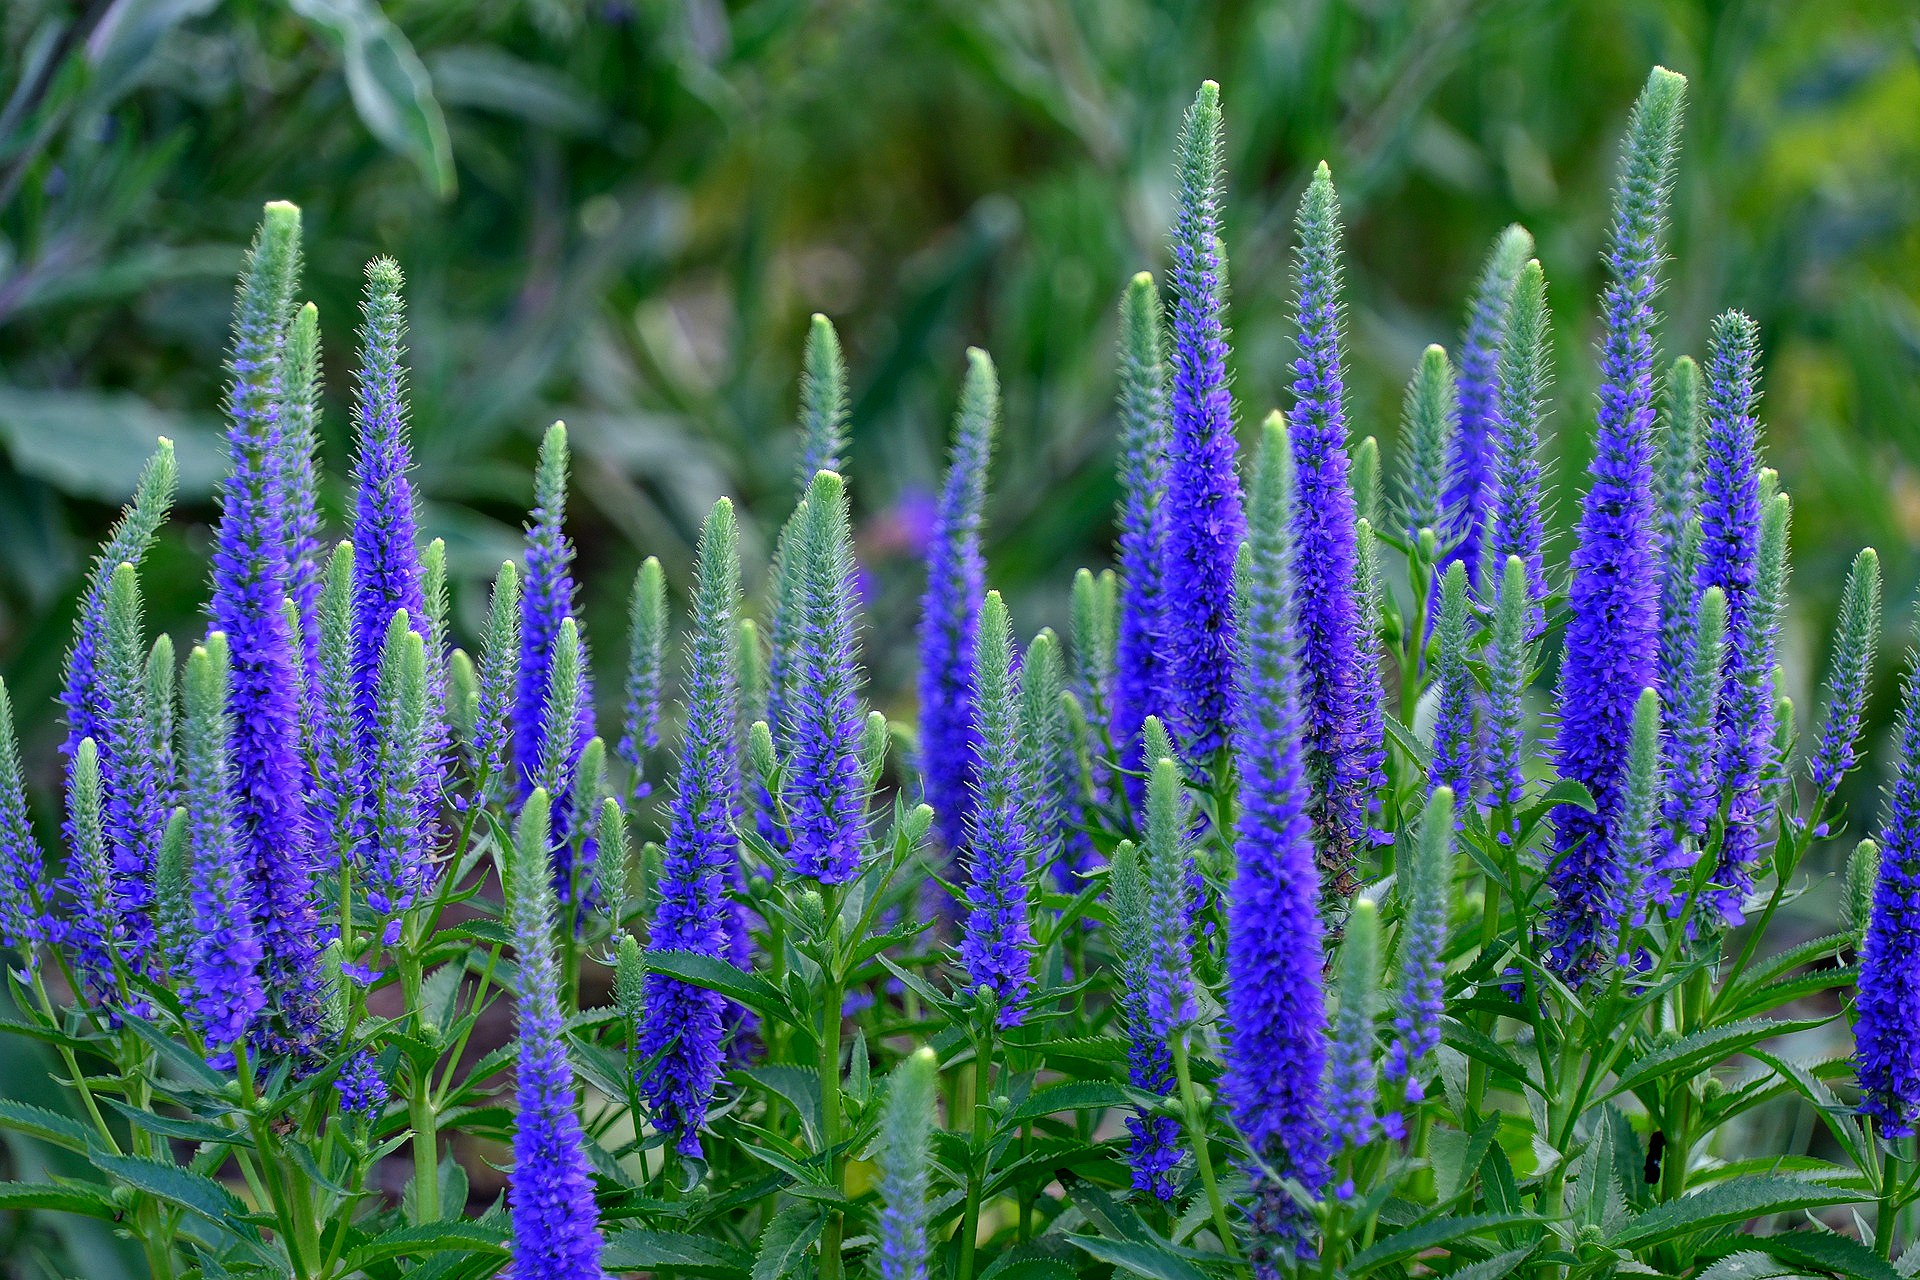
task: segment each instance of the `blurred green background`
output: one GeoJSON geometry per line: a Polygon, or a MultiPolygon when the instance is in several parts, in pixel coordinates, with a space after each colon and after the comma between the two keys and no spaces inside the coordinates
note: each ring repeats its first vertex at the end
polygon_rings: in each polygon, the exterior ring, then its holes
{"type": "MultiPolygon", "coordinates": [[[[0,33],[0,655],[34,759],[50,761],[51,703],[79,573],[157,433],[180,441],[184,509],[147,575],[157,622],[188,634],[201,598],[232,280],[264,199],[294,199],[307,215],[306,285],[326,328],[328,501],[340,513],[359,268],[371,254],[393,254],[411,278],[414,429],[428,530],[450,540],[460,614],[471,623],[494,565],[514,551],[538,431],[557,416],[573,425],[578,469],[572,525],[602,665],[618,661],[621,597],[640,555],[657,554],[683,583],[699,515],[723,491],[742,500],[758,558],[792,498],[794,380],[808,312],[836,319],[853,369],[853,486],[875,595],[870,655],[879,696],[899,710],[910,684],[918,532],[938,470],[965,345],[992,351],[1007,391],[990,529],[993,580],[1009,592],[1023,630],[1063,622],[1071,569],[1103,561],[1109,536],[1113,311],[1128,274],[1164,263],[1174,131],[1199,79],[1220,80],[1227,113],[1236,393],[1244,427],[1277,401],[1288,356],[1286,267],[1292,206],[1314,162],[1330,161],[1346,208],[1353,422],[1394,454],[1400,387],[1424,343],[1455,340],[1467,286],[1495,232],[1518,219],[1537,235],[1556,313],[1559,510],[1571,513],[1591,418],[1593,303],[1616,138],[1652,62],[1693,78],[1667,296],[1667,351],[1699,350],[1710,315],[1736,305],[1759,319],[1770,355],[1765,412],[1771,458],[1799,501],[1788,683],[1806,715],[1844,565],[1863,542],[1886,556],[1890,637],[1906,636],[1920,555],[1920,24],[1909,0],[1296,0],[1270,4],[1169,0],[286,0],[10,0],[0,33]]],[[[119,1275],[111,1241],[94,1235],[62,1245],[94,1276],[119,1275]]],[[[1874,715],[1884,731],[1899,641],[1883,654],[1874,715]]],[[[27,1274],[48,1236],[0,1242],[27,1274]]],[[[1852,794],[1871,804],[1871,769],[1852,794]]]]}
{"type": "Polygon", "coordinates": [[[872,663],[883,698],[909,685],[916,546],[968,343],[995,354],[1007,394],[991,521],[993,571],[1026,628],[1062,621],[1070,570],[1102,560],[1109,535],[1113,308],[1129,273],[1163,263],[1174,133],[1198,80],[1219,79],[1228,113],[1230,250],[1240,421],[1255,423],[1284,385],[1291,208],[1313,162],[1330,160],[1346,207],[1354,423],[1394,452],[1400,385],[1422,345],[1456,337],[1464,292],[1493,234],[1515,219],[1537,234],[1557,320],[1559,514],[1572,512],[1589,427],[1598,257],[1616,141],[1633,95],[1656,60],[1693,77],[1668,289],[1667,350],[1698,350],[1710,315],[1736,305],[1759,318],[1770,354],[1766,408],[1771,456],[1797,497],[1798,598],[1789,679],[1803,706],[1847,557],[1868,541],[1885,552],[1896,621],[1914,592],[1920,493],[1920,21],[1904,1],[1304,0],[1273,4],[1135,0],[674,0],[117,0],[80,4],[18,0],[5,8],[0,176],[0,657],[32,744],[43,744],[77,575],[157,432],[181,442],[185,512],[151,574],[158,621],[187,630],[200,600],[231,281],[263,199],[294,199],[307,213],[307,286],[326,327],[327,462],[345,476],[356,295],[365,259],[391,253],[411,277],[414,428],[428,528],[451,542],[461,614],[471,621],[493,565],[513,552],[537,431],[557,416],[573,425],[578,459],[574,529],[603,665],[618,660],[619,601],[639,556],[654,552],[683,580],[698,516],[723,491],[742,500],[761,550],[792,496],[794,378],[808,312],[836,318],[854,371],[854,485],[875,593],[872,663]]]}

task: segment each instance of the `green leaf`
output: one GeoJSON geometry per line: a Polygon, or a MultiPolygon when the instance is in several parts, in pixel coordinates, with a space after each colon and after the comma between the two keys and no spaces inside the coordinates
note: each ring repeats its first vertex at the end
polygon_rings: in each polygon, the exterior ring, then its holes
{"type": "Polygon", "coordinates": [[[448,1251],[478,1252],[491,1256],[504,1256],[508,1251],[506,1239],[503,1232],[480,1221],[451,1219],[418,1225],[403,1225],[384,1232],[354,1249],[347,1257],[344,1269],[350,1272],[364,1270],[373,1264],[411,1256],[425,1256],[448,1251]]]}
{"type": "Polygon", "coordinates": [[[1740,1252],[1730,1256],[1738,1257],[1745,1253],[1761,1253],[1799,1267],[1810,1267],[1852,1280],[1906,1280],[1899,1270],[1862,1242],[1831,1232],[1795,1232],[1769,1236],[1740,1238],[1740,1252]]]}
{"type": "Polygon", "coordinates": [[[1100,1260],[1124,1269],[1129,1273],[1159,1280],[1208,1280],[1208,1274],[1193,1263],[1168,1251],[1166,1244],[1127,1240],[1115,1240],[1097,1236],[1069,1235],[1070,1242],[1100,1260]]]}
{"type": "Polygon", "coordinates": [[[1430,1160],[1439,1200],[1442,1204],[1453,1199],[1467,1186],[1495,1137],[1499,1124],[1498,1118],[1489,1118],[1470,1135],[1452,1128],[1436,1128],[1429,1135],[1430,1160]]]}
{"type": "Polygon", "coordinates": [[[1533,1255],[1539,1246],[1536,1242],[1503,1253],[1447,1274],[1446,1280],[1498,1280],[1508,1274],[1533,1255]]]}
{"type": "Polygon", "coordinates": [[[714,991],[784,1023],[792,1020],[787,1000],[771,983],[755,974],[745,973],[724,960],[696,953],[678,950],[647,953],[648,973],[672,977],[696,986],[714,991]]]}
{"type": "Polygon", "coordinates": [[[801,1258],[820,1235],[825,1223],[825,1213],[818,1204],[791,1204],[776,1213],[763,1233],[752,1271],[752,1280],[777,1280],[798,1273],[801,1258]]]}
{"type": "Polygon", "coordinates": [[[149,1132],[189,1142],[218,1144],[251,1149],[254,1144],[248,1135],[195,1117],[181,1118],[158,1114],[150,1109],[136,1109],[112,1098],[104,1098],[106,1102],[133,1123],[149,1132]]]}
{"type": "Polygon", "coordinates": [[[226,466],[217,418],[168,412],[131,393],[74,390],[38,391],[0,385],[0,443],[4,443],[15,467],[66,492],[118,505],[133,491],[158,436],[174,440],[179,492],[184,497],[202,497],[214,491],[226,466]]]}
{"type": "Polygon", "coordinates": [[[1003,1123],[1011,1124],[1063,1112],[1090,1110],[1129,1105],[1132,1099],[1127,1091],[1115,1083],[1098,1081],[1073,1081],[1045,1088],[1029,1096],[1007,1113],[1003,1123]]]}
{"type": "Polygon", "coordinates": [[[739,1070],[736,1074],[746,1077],[783,1099],[794,1108],[816,1142],[821,1129],[821,1087],[819,1075],[815,1069],[790,1065],[773,1064],[739,1070]]]}
{"type": "Polygon", "coordinates": [[[95,1150],[89,1157],[97,1167],[139,1190],[191,1211],[245,1239],[255,1239],[255,1233],[241,1221],[247,1213],[245,1206],[225,1187],[211,1179],[174,1164],[142,1157],[112,1155],[95,1150]]]}
{"type": "Polygon", "coordinates": [[[1575,1189],[1574,1220],[1579,1227],[1601,1227],[1617,1217],[1624,1207],[1624,1189],[1617,1183],[1611,1125],[1602,1123],[1580,1159],[1575,1189]]]}
{"type": "Polygon", "coordinates": [[[1798,1276],[1798,1269],[1757,1250],[1743,1249],[1724,1257],[1698,1274],[1696,1280],[1774,1280],[1779,1277],[1798,1276]]]}
{"type": "Polygon", "coordinates": [[[440,198],[451,197],[455,188],[454,168],[445,120],[432,91],[431,78],[407,38],[372,0],[290,0],[291,9],[319,29],[340,54],[354,108],[370,132],[384,145],[413,163],[440,198]]]}
{"type": "Polygon", "coordinates": [[[1856,1166],[1863,1169],[1871,1166],[1868,1138],[1862,1125],[1851,1108],[1844,1104],[1807,1066],[1755,1049],[1750,1055],[1772,1069],[1792,1089],[1810,1102],[1820,1111],[1830,1130],[1856,1166]]]}
{"type": "Polygon", "coordinates": [[[0,1211],[37,1209],[76,1214],[109,1220],[118,1218],[121,1212],[105,1189],[71,1183],[58,1184],[15,1182],[0,1182],[0,1211]]]}
{"type": "Polygon", "coordinates": [[[134,1033],[183,1079],[208,1092],[219,1094],[225,1091],[228,1080],[220,1073],[215,1071],[201,1058],[151,1022],[132,1013],[122,1013],[123,1024],[134,1033]]]}
{"type": "Polygon", "coordinates": [[[754,1261],[744,1250],[718,1239],[696,1234],[632,1228],[611,1237],[603,1251],[602,1264],[610,1270],[655,1270],[668,1267],[689,1274],[723,1276],[745,1276],[750,1274],[754,1261]]]}
{"type": "Polygon", "coordinates": [[[472,107],[527,121],[545,131],[576,136],[585,135],[604,126],[604,115],[571,78],[559,71],[514,57],[506,48],[473,43],[435,51],[425,56],[439,100],[449,108],[472,107]]]}
{"type": "MultiPolygon", "coordinates": [[[[1070,1260],[1034,1251],[1036,1246],[1017,1246],[999,1255],[980,1275],[980,1280],[1074,1280],[1076,1272],[1070,1260]]],[[[1077,1259],[1078,1254],[1070,1254],[1070,1258],[1077,1259]]],[[[1047,1237],[1058,1241],[1061,1237],[1047,1237]]]]}
{"type": "Polygon", "coordinates": [[[1714,1184],[1679,1200],[1667,1202],[1630,1219],[1605,1242],[1615,1248],[1642,1249],[1696,1232],[1736,1224],[1767,1215],[1861,1200],[1855,1191],[1786,1177],[1769,1176],[1745,1178],[1714,1184]]]}
{"type": "Polygon", "coordinates": [[[1824,1025],[1830,1018],[1789,1019],[1753,1019],[1707,1028],[1657,1049],[1637,1059],[1622,1071],[1610,1095],[1632,1090],[1651,1081],[1662,1078],[1683,1079],[1704,1067],[1721,1061],[1768,1039],[1824,1025]]]}
{"type": "Polygon", "coordinates": [[[1376,1268],[1402,1261],[1463,1238],[1538,1223],[1538,1218],[1531,1214],[1512,1213],[1446,1217],[1399,1231],[1382,1238],[1352,1258],[1346,1269],[1347,1276],[1360,1276],[1376,1268]]]}
{"type": "Polygon", "coordinates": [[[1091,1037],[1067,1037],[1047,1040],[1038,1047],[1049,1061],[1059,1058],[1081,1061],[1106,1062],[1120,1062],[1125,1060],[1128,1052],[1128,1041],[1118,1036],[1095,1036],[1091,1037]]]}
{"type": "Polygon", "coordinates": [[[91,1144],[92,1135],[89,1129],[73,1118],[40,1107],[10,1099],[0,1099],[0,1128],[26,1134],[71,1151],[84,1154],[91,1144]]]}

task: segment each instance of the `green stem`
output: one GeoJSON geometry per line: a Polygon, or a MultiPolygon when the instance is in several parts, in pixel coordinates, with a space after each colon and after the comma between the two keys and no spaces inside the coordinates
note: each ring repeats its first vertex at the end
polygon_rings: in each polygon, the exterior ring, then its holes
{"type": "MultiPolygon", "coordinates": [[[[120,1155],[121,1151],[109,1128],[70,1046],[61,1041],[56,1047],[93,1124],[112,1155],[120,1155]]],[[[60,1023],[37,967],[31,973],[32,987],[43,1011],[52,1027],[58,1030],[60,1023]]]]}
{"type": "MultiPolygon", "coordinates": [[[[414,1134],[411,1141],[414,1163],[414,1199],[419,1223],[437,1222],[441,1215],[438,1176],[437,1108],[433,1096],[430,1070],[415,1069],[410,1072],[409,1122],[414,1134]]],[[[420,1008],[421,971],[418,954],[410,937],[405,939],[397,959],[405,997],[405,1007],[414,1011],[415,1029],[424,1037],[423,1013],[420,1008]]]]}
{"type": "Polygon", "coordinates": [[[1874,1248],[1881,1256],[1890,1261],[1893,1255],[1899,1206],[1897,1195],[1900,1178],[1899,1157],[1892,1143],[1888,1142],[1884,1151],[1881,1178],[1881,1192],[1875,1230],[1874,1248]]]}
{"type": "MultiPolygon", "coordinates": [[[[839,1151],[841,1099],[840,1082],[840,1045],[842,1025],[843,985],[836,956],[830,973],[822,1016],[820,1063],[822,1149],[829,1185],[837,1192],[842,1190],[843,1173],[839,1151]]],[[[837,1209],[828,1213],[820,1245],[820,1280],[839,1280],[841,1273],[841,1247],[843,1216],[837,1209]]]]}
{"type": "Polygon", "coordinates": [[[1207,1130],[1191,1075],[1187,1032],[1183,1030],[1173,1037],[1172,1047],[1176,1074],[1189,1140],[1201,1175],[1214,1225],[1224,1252],[1230,1257],[1238,1259],[1238,1249],[1220,1190],[1209,1147],[1207,1130]]]}
{"type": "Polygon", "coordinates": [[[993,1029],[991,1020],[987,1018],[985,1028],[976,1039],[972,1102],[974,1110],[970,1156],[960,1242],[960,1264],[956,1274],[961,1277],[972,1277],[980,1218],[986,1160],[986,1151],[991,1135],[991,1056],[993,1029]]]}

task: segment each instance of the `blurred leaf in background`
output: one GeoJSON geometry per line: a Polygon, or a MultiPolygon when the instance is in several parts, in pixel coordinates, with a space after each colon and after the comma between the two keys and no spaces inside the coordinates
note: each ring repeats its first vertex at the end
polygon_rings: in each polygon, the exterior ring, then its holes
{"type": "MultiPolygon", "coordinates": [[[[879,705],[907,711],[918,544],[968,343],[995,353],[1007,397],[991,517],[992,571],[1025,630],[1063,622],[1071,567],[1105,559],[1111,504],[1113,314],[1128,275],[1164,263],[1174,129],[1199,79],[1220,80],[1228,118],[1229,249],[1241,423],[1280,401],[1289,353],[1285,272],[1294,202],[1315,161],[1331,162],[1348,220],[1353,424],[1394,452],[1400,387],[1423,345],[1456,339],[1467,285],[1498,229],[1518,219],[1534,230],[1554,295],[1561,517],[1582,485],[1603,218],[1622,119],[1651,62],[1691,77],[1666,348],[1699,352],[1708,317],[1730,305],[1754,314],[1766,337],[1769,453],[1795,493],[1799,599],[1787,686],[1807,716],[1844,564],[1865,541],[1882,548],[1896,629],[1920,573],[1920,28],[1909,0],[1225,0],[85,0],[11,0],[0,22],[0,652],[32,758],[48,769],[55,685],[77,577],[156,433],[179,441],[186,515],[152,559],[146,589],[156,624],[197,629],[232,279],[263,200],[298,201],[308,228],[307,290],[323,316],[332,514],[341,512],[359,267],[377,252],[399,258],[411,280],[413,418],[427,530],[447,538],[468,634],[494,564],[515,552],[536,434],[557,416],[572,424],[579,472],[574,525],[601,661],[618,660],[620,600],[639,556],[656,553],[683,584],[698,516],[721,491],[743,500],[751,566],[792,501],[794,378],[809,312],[836,319],[853,369],[853,485],[873,603],[867,646],[879,705]]],[[[22,1258],[54,1248],[79,1273],[107,1275],[115,1241],[22,1243],[22,1258]]],[[[1864,770],[1851,796],[1871,812],[1878,776],[1864,770]]],[[[1875,711],[1890,720],[1892,644],[1875,711]]]]}
{"type": "MultiPolygon", "coordinates": [[[[1163,261],[1171,140],[1181,106],[1204,75],[1223,82],[1230,128],[1228,223],[1242,421],[1279,399],[1288,352],[1284,271],[1295,194],[1315,160],[1332,162],[1349,221],[1355,426],[1393,447],[1399,386],[1423,344],[1455,336],[1464,288],[1494,232],[1516,218],[1534,230],[1556,296],[1563,512],[1580,482],[1602,217],[1620,119],[1649,62],[1663,61],[1693,77],[1667,345],[1697,350],[1707,316],[1730,304],[1756,314],[1768,337],[1772,453],[1798,494],[1802,582],[1828,584],[1859,541],[1882,544],[1896,601],[1912,593],[1920,518],[1920,232],[1920,35],[1900,0],[1714,3],[1651,0],[1200,3],[1195,0],[752,0],[387,0],[115,0],[78,5],[20,0],[0,26],[9,71],[0,130],[0,530],[15,553],[0,572],[0,654],[41,737],[72,578],[155,432],[181,440],[186,500],[208,516],[229,282],[262,199],[299,201],[310,229],[307,280],[327,333],[329,463],[343,475],[357,268],[371,254],[393,253],[413,280],[414,418],[430,527],[447,536],[467,584],[513,549],[534,434],[555,416],[573,423],[581,456],[579,522],[593,614],[608,617],[635,558],[650,551],[684,575],[696,513],[724,489],[768,527],[790,500],[792,388],[806,314],[823,309],[839,322],[855,373],[854,470],[878,585],[873,657],[883,693],[903,689],[916,505],[934,480],[964,344],[988,345],[1004,371],[1008,426],[993,514],[995,572],[1029,626],[1059,621],[1069,565],[1101,558],[1108,534],[1112,309],[1128,273],[1163,261]]],[[[184,621],[201,594],[190,574],[156,605],[184,621]]],[[[1793,688],[1804,694],[1817,640],[1802,638],[1793,688]]]]}

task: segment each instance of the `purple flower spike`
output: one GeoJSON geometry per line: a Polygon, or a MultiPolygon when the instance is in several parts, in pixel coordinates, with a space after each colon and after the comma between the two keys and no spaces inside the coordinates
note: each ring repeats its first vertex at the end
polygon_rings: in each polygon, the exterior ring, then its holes
{"type": "Polygon", "coordinates": [[[956,859],[964,845],[978,760],[977,691],[973,666],[984,577],[981,537],[988,465],[998,418],[998,384],[992,361],[984,351],[970,349],[945,482],[938,500],[930,542],[920,638],[920,764],[927,799],[950,855],[956,859]]]}
{"type": "Polygon", "coordinates": [[[1308,766],[1317,794],[1313,812],[1316,840],[1329,896],[1344,898],[1352,893],[1354,861],[1370,834],[1368,819],[1372,794],[1383,778],[1382,690],[1371,637],[1359,593],[1355,500],[1349,485],[1341,342],[1339,206],[1325,163],[1318,167],[1300,206],[1294,278],[1299,351],[1293,363],[1295,407],[1289,421],[1298,484],[1294,510],[1296,620],[1308,766]]]}
{"type": "Polygon", "coordinates": [[[1898,770],[1888,798],[1880,845],[1877,876],[1863,944],[1855,1012],[1856,1063],[1860,1087],[1859,1111],[1875,1119],[1884,1138],[1911,1135],[1920,1116],[1920,655],[1909,655],[1898,735],[1898,770]]]}
{"type": "MultiPolygon", "coordinates": [[[[729,957],[731,934],[729,892],[739,871],[735,825],[740,805],[737,618],[740,605],[739,565],[735,519],[731,504],[722,498],[707,518],[700,538],[692,647],[688,658],[687,721],[666,842],[659,871],[657,905],[649,941],[654,951],[683,950],[718,958],[729,957]]],[[[674,1134],[679,1152],[696,1158],[701,1152],[699,1133],[719,1077],[726,999],[712,991],[659,974],[648,974],[636,1050],[639,1060],[653,1063],[638,1083],[659,1127],[674,1134]]]]}
{"type": "Polygon", "coordinates": [[[366,294],[362,304],[361,361],[352,407],[358,445],[354,523],[354,637],[355,701],[360,728],[363,770],[372,767],[382,658],[392,617],[405,609],[416,633],[426,640],[429,627],[417,530],[416,500],[409,475],[412,463],[408,439],[403,336],[405,323],[401,271],[391,259],[378,258],[368,264],[366,294]]]}
{"type": "Polygon", "coordinates": [[[247,872],[256,932],[264,948],[266,979],[275,1016],[263,1029],[262,1043],[271,1052],[305,1054],[320,1039],[322,986],[318,957],[321,936],[311,878],[312,855],[302,779],[299,691],[300,656],[293,651],[284,605],[289,589],[284,488],[279,474],[283,338],[297,253],[299,212],[289,204],[271,203],[243,275],[234,321],[229,447],[232,469],[221,485],[211,615],[215,629],[226,633],[231,659],[229,709],[234,726],[232,746],[236,830],[247,872]]]}
{"type": "Polygon", "coordinates": [[[281,439],[280,471],[288,523],[290,592],[298,619],[305,678],[310,689],[320,676],[319,605],[323,578],[321,530],[318,502],[319,397],[322,386],[317,308],[309,301],[293,317],[286,343],[286,379],[285,424],[281,439]]]}
{"type": "Polygon", "coordinates": [[[1656,67],[1630,119],[1617,192],[1603,308],[1602,372],[1591,484],[1584,499],[1573,552],[1556,755],[1560,776],[1587,786],[1598,812],[1567,804],[1555,810],[1555,851],[1548,877],[1554,900],[1547,924],[1551,965],[1576,984],[1611,953],[1621,914],[1625,872],[1617,837],[1629,758],[1632,714],[1641,690],[1657,683],[1659,573],[1651,444],[1654,411],[1655,322],[1662,232],[1680,123],[1684,77],[1656,67]]]}
{"type": "Polygon", "coordinates": [[[1016,742],[1020,726],[1020,701],[1013,661],[1014,652],[1010,621],[998,592],[988,592],[981,611],[976,666],[982,748],[966,845],[967,890],[961,954],[969,988],[990,990],[997,1001],[997,1024],[1003,1028],[1021,1025],[1025,1011],[1017,1007],[1033,986],[1030,917],[1032,840],[1016,742]]]}
{"type": "Polygon", "coordinates": [[[568,1060],[553,943],[555,907],[548,853],[552,843],[547,793],[537,788],[522,805],[507,913],[520,966],[517,1018],[516,1117],[508,1195],[512,1229],[512,1259],[507,1273],[515,1280],[602,1280],[601,1241],[571,1064],[568,1060]]]}
{"type": "Polygon", "coordinates": [[[1166,366],[1163,359],[1161,305],[1151,276],[1142,272],[1131,281],[1123,302],[1119,361],[1120,473],[1121,496],[1117,553],[1120,587],[1111,730],[1131,807],[1138,811],[1144,796],[1142,729],[1146,716],[1165,713],[1168,695],[1163,569],[1167,532],[1166,491],[1170,426],[1166,366]]]}
{"type": "Polygon", "coordinates": [[[1254,1161],[1248,1214],[1254,1238],[1250,1253],[1261,1276],[1277,1276],[1282,1255],[1306,1248],[1310,1219],[1285,1186],[1291,1178],[1316,1195],[1326,1181],[1328,1151],[1321,1120],[1321,1085],[1326,1053],[1320,884],[1311,834],[1311,797],[1301,746],[1305,736],[1295,618],[1293,458],[1285,429],[1276,413],[1266,423],[1254,482],[1241,602],[1242,637],[1236,670],[1236,723],[1234,746],[1242,806],[1234,832],[1234,877],[1228,899],[1225,1078],[1222,1091],[1254,1161]]]}
{"type": "Polygon", "coordinates": [[[842,885],[858,876],[866,819],[867,789],[861,749],[866,717],[860,705],[850,521],[843,482],[836,473],[821,470],[813,478],[799,512],[798,542],[790,548],[795,576],[793,681],[785,697],[786,723],[780,726],[789,839],[787,846],[795,873],[842,885]]]}
{"type": "Polygon", "coordinates": [[[44,855],[33,832],[24,792],[21,763],[10,698],[4,679],[0,681],[0,944],[16,952],[32,966],[34,945],[55,935],[56,923],[47,919],[37,898],[43,897],[47,887],[44,855]]]}
{"type": "MultiPolygon", "coordinates": [[[[1457,514],[1460,538],[1439,565],[1441,573],[1454,560],[1464,563],[1477,597],[1490,592],[1491,584],[1483,584],[1482,531],[1487,519],[1485,501],[1488,483],[1493,474],[1495,401],[1499,391],[1501,353],[1511,293],[1523,264],[1533,255],[1533,239],[1526,229],[1516,224],[1504,229],[1486,260],[1472,297],[1460,345],[1457,383],[1459,411],[1446,507],[1457,514]]],[[[1504,559],[1494,564],[1496,576],[1504,559]]]]}
{"type": "Polygon", "coordinates": [[[1181,584],[1165,598],[1164,622],[1172,725],[1184,756],[1197,768],[1210,768],[1230,734],[1235,563],[1244,528],[1227,368],[1226,279],[1219,232],[1222,177],[1222,124],[1218,85],[1207,80],[1188,111],[1178,149],[1178,185],[1172,242],[1171,429],[1166,483],[1165,580],[1181,584]]]}
{"type": "Polygon", "coordinates": [[[262,949],[245,902],[247,886],[235,839],[230,747],[234,734],[227,712],[228,652],[224,636],[216,632],[189,655],[184,684],[184,713],[181,726],[187,830],[184,854],[187,909],[184,1002],[209,1049],[209,1062],[220,1069],[232,1066],[234,1046],[246,1038],[267,1004],[260,974],[262,949]]]}
{"type": "Polygon", "coordinates": [[[61,751],[71,757],[82,738],[93,737],[97,744],[105,735],[98,653],[105,636],[107,596],[112,575],[123,562],[138,567],[171,508],[178,476],[173,443],[163,438],[143,470],[133,499],[122,512],[92,564],[78,608],[73,640],[67,655],[60,698],[69,728],[61,751]]]}
{"type": "Polygon", "coordinates": [[[1771,755],[1777,599],[1769,599],[1762,582],[1772,567],[1765,564],[1757,420],[1759,358],[1757,325],[1739,312],[1717,316],[1710,330],[1700,442],[1700,537],[1694,583],[1699,591],[1718,586],[1727,596],[1727,638],[1714,736],[1719,789],[1728,809],[1715,890],[1710,895],[1725,922],[1736,923],[1750,878],[1747,869],[1758,857],[1759,825],[1765,802],[1761,784],[1771,755]]]}

